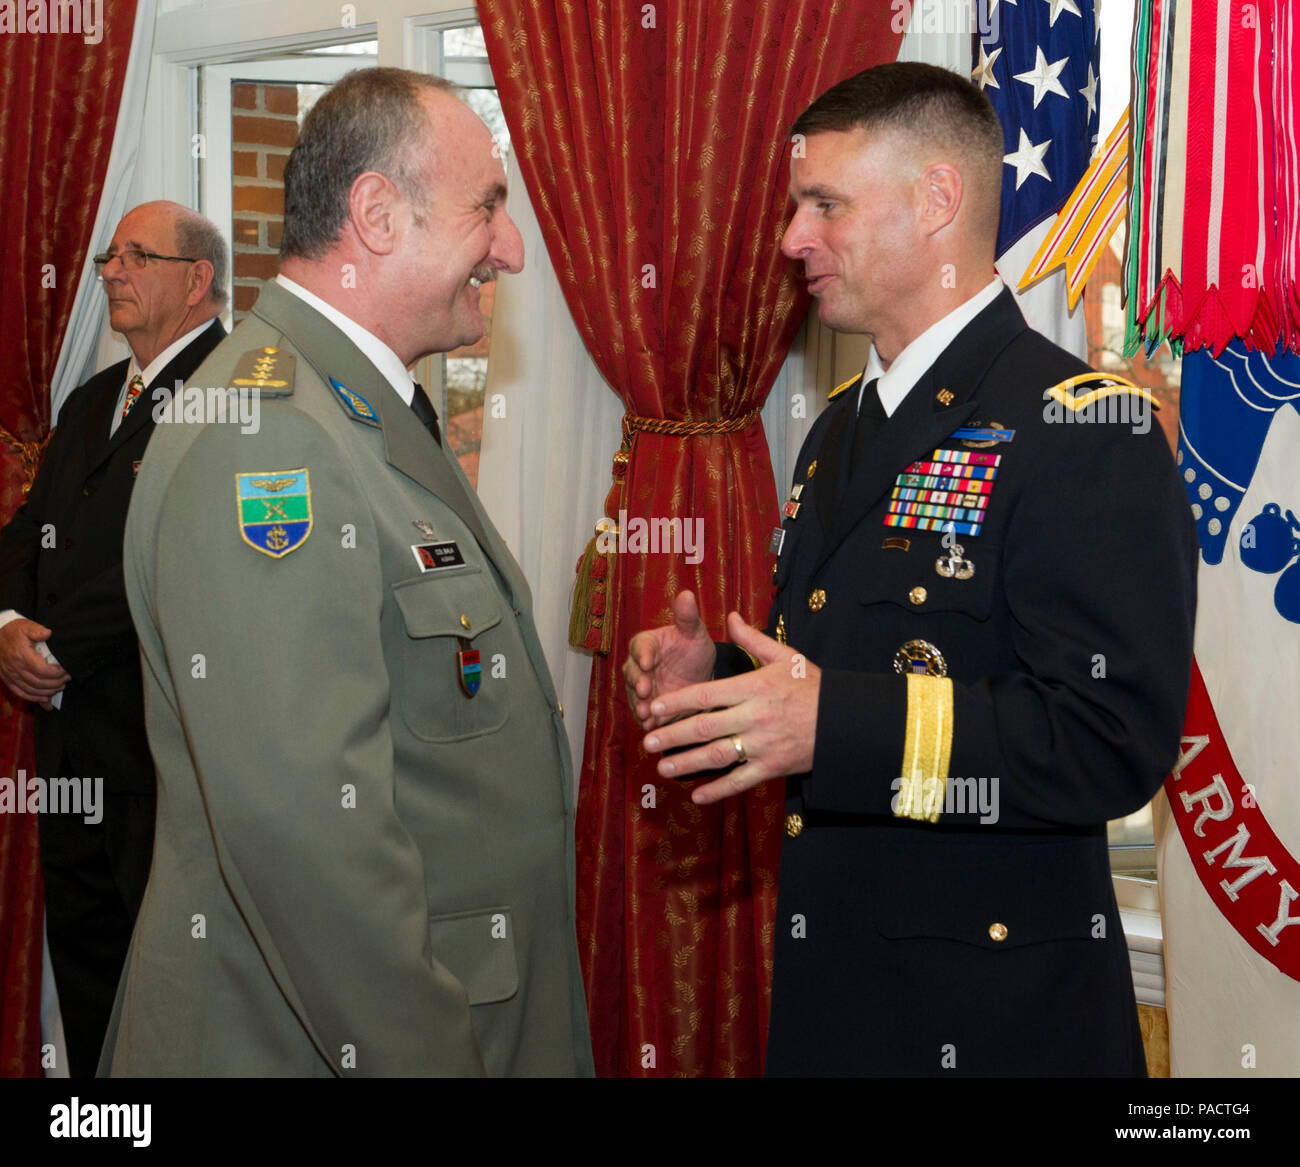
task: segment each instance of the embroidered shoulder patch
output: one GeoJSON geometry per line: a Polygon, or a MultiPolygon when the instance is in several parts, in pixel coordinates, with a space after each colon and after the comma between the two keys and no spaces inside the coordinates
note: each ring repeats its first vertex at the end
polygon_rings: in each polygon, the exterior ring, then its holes
{"type": "Polygon", "coordinates": [[[282,558],[305,543],[313,524],[309,474],[306,468],[236,474],[238,519],[241,539],[257,551],[276,559],[282,558]]]}

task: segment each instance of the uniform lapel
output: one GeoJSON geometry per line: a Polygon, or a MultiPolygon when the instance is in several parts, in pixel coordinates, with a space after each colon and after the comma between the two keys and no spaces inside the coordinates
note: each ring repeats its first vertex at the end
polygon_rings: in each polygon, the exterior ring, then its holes
{"type": "Polygon", "coordinates": [[[850,478],[842,501],[836,509],[829,539],[825,543],[817,566],[826,560],[891,488],[905,467],[926,455],[978,411],[979,404],[974,395],[995,357],[1026,325],[1010,291],[1006,289],[960,333],[916,383],[887,422],[850,478]],[[940,400],[941,390],[947,390],[951,397],[940,400]]]}
{"type": "Polygon", "coordinates": [[[461,478],[444,447],[439,446],[384,377],[339,328],[299,298],[271,280],[264,285],[252,312],[280,331],[311,364],[323,382],[332,377],[364,397],[379,416],[385,441],[385,456],[390,465],[452,507],[502,574],[506,574],[461,478]]]}
{"type": "Polygon", "coordinates": [[[84,464],[89,474],[108,456],[109,448],[108,436],[111,418],[117,407],[116,397],[125,379],[130,361],[124,360],[96,375],[103,380],[103,387],[89,407],[82,435],[85,451],[84,464]]]}

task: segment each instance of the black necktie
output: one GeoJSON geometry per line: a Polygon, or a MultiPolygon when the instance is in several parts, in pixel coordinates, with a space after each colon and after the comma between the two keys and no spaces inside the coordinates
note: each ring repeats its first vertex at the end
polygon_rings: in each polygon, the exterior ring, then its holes
{"type": "Polygon", "coordinates": [[[875,436],[888,420],[878,393],[878,379],[873,379],[864,387],[857,417],[849,463],[849,474],[853,473],[861,463],[875,436]]]}
{"type": "Polygon", "coordinates": [[[441,446],[441,435],[437,415],[431,401],[423,387],[417,382],[413,382],[414,389],[412,403],[412,409],[421,423],[429,432],[437,444],[441,446]]]}

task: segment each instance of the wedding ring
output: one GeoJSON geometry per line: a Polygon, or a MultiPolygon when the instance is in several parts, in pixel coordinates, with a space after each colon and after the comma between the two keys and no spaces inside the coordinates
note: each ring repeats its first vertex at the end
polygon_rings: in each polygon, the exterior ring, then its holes
{"type": "Polygon", "coordinates": [[[747,755],[739,735],[732,735],[730,740],[735,748],[737,755],[737,764],[747,762],[747,755]]]}

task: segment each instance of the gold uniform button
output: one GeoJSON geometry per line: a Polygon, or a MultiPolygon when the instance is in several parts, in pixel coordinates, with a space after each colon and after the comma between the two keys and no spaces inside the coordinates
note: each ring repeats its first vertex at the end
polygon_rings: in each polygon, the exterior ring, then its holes
{"type": "Polygon", "coordinates": [[[464,629],[470,630],[471,626],[471,622],[469,618],[466,614],[462,613],[459,618],[459,620],[464,629]]]}
{"type": "Polygon", "coordinates": [[[786,815],[785,822],[785,830],[788,837],[795,838],[800,836],[804,828],[804,823],[801,815],[794,813],[786,815]]]}
{"type": "Polygon", "coordinates": [[[562,702],[557,701],[557,708],[559,713],[562,718],[564,717],[564,708],[562,702]]]}
{"type": "Polygon", "coordinates": [[[926,588],[922,586],[917,586],[912,588],[908,594],[910,602],[914,605],[920,605],[924,603],[928,596],[926,588]]]}
{"type": "Polygon", "coordinates": [[[810,464],[807,470],[806,476],[808,480],[814,477],[818,464],[815,458],[810,464]]]}
{"type": "Polygon", "coordinates": [[[818,612],[824,608],[827,598],[825,590],[818,588],[811,593],[808,600],[808,605],[811,611],[818,612]]]}
{"type": "Polygon", "coordinates": [[[999,922],[995,922],[989,926],[988,931],[989,937],[996,942],[1000,942],[1006,939],[1008,934],[1008,930],[1005,925],[999,922]]]}

